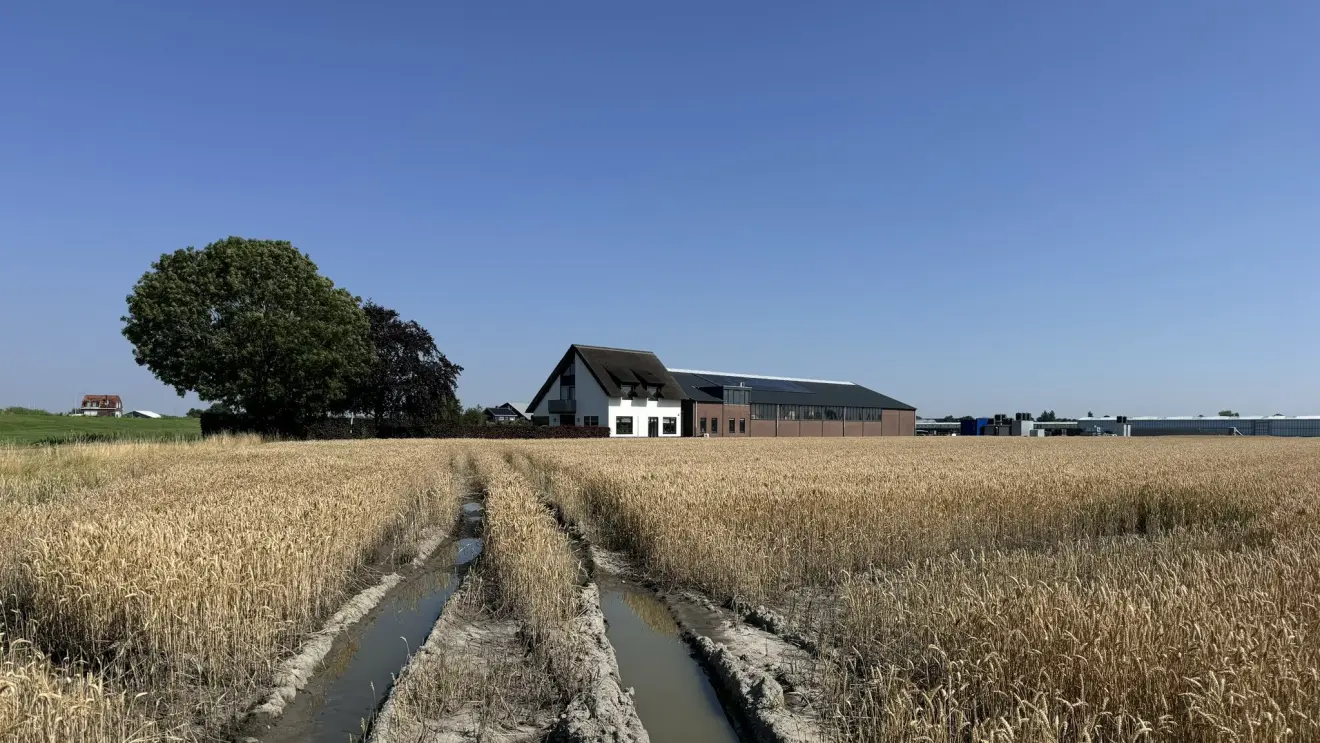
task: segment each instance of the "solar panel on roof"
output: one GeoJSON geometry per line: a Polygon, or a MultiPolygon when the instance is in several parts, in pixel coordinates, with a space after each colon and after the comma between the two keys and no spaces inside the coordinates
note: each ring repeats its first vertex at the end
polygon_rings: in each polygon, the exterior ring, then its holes
{"type": "Polygon", "coordinates": [[[811,390],[791,381],[770,379],[738,377],[730,375],[704,374],[700,376],[715,385],[734,387],[742,386],[753,390],[764,391],[803,393],[811,393],[811,390]]]}

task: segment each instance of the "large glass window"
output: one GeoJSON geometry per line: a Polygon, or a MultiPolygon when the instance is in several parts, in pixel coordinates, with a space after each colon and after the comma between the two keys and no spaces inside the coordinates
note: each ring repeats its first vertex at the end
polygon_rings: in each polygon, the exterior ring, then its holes
{"type": "Polygon", "coordinates": [[[740,434],[746,434],[746,419],[741,418],[738,420],[739,424],[739,430],[738,428],[740,434]]]}
{"type": "Polygon", "coordinates": [[[799,408],[802,406],[794,405],[786,405],[782,404],[778,406],[778,419],[793,421],[799,419],[799,408]]]}
{"type": "Polygon", "coordinates": [[[677,434],[677,417],[665,417],[662,419],[663,425],[663,434],[669,435],[673,435],[677,434]]]}
{"type": "Polygon", "coordinates": [[[707,418],[702,416],[699,420],[699,433],[703,434],[707,433],[707,418]]]}
{"type": "Polygon", "coordinates": [[[599,416],[583,416],[583,425],[590,427],[595,427],[599,426],[599,416]]]}
{"type": "Polygon", "coordinates": [[[763,403],[753,403],[750,407],[751,419],[756,420],[760,419],[767,420],[773,420],[776,416],[776,405],[763,403]]]}
{"type": "Polygon", "coordinates": [[[575,386],[560,386],[560,400],[569,401],[575,400],[575,386]]]}
{"type": "Polygon", "coordinates": [[[616,422],[615,431],[616,435],[633,435],[633,418],[630,416],[621,416],[616,418],[616,422]]]}
{"type": "Polygon", "coordinates": [[[735,422],[733,418],[728,419],[728,424],[727,433],[731,435],[733,434],[735,430],[734,426],[735,422]]]}
{"type": "Polygon", "coordinates": [[[732,388],[724,388],[724,403],[731,405],[744,405],[748,404],[749,398],[749,391],[746,389],[732,388]]]}
{"type": "Polygon", "coordinates": [[[831,406],[824,408],[824,420],[844,420],[844,410],[842,407],[831,406]]]}
{"type": "Polygon", "coordinates": [[[719,434],[719,419],[715,417],[710,418],[711,431],[709,431],[713,434],[719,434]]]}

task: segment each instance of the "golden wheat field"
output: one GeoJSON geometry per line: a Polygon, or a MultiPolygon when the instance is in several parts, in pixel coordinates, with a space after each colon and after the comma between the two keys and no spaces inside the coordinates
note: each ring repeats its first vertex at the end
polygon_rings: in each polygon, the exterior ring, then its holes
{"type": "Polygon", "coordinates": [[[119,444],[0,450],[0,633],[0,741],[141,741],[202,739],[242,712],[271,681],[272,668],[371,576],[372,566],[408,559],[425,528],[453,523],[458,505],[450,448],[428,442],[269,444],[243,438],[188,444],[119,444]]]}
{"type": "Polygon", "coordinates": [[[595,530],[595,538],[632,554],[652,576],[723,597],[738,596],[779,606],[833,652],[828,665],[833,730],[847,739],[878,741],[1320,740],[1320,441],[1251,439],[961,439],[695,441],[642,449],[629,442],[580,442],[520,447],[556,498],[595,530]]]}
{"type": "MultiPolygon", "coordinates": [[[[0,630],[0,741],[205,740],[251,704],[277,664],[373,574],[374,566],[410,557],[423,532],[452,525],[466,477],[486,485],[489,515],[483,568],[496,610],[521,622],[554,677],[572,679],[572,669],[556,668],[555,627],[571,619],[577,567],[545,504],[554,504],[594,542],[622,552],[659,583],[770,605],[819,646],[830,736],[856,741],[1320,741],[1320,441],[1162,438],[1156,439],[859,439],[504,442],[418,441],[263,443],[248,439],[0,450],[0,630]]],[[[420,690],[462,687],[419,679],[406,692],[421,706],[420,690]]]]}

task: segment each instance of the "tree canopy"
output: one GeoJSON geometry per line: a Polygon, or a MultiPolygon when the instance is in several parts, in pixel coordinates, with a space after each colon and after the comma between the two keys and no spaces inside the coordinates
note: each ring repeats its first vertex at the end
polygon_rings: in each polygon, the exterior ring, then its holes
{"type": "Polygon", "coordinates": [[[201,398],[241,410],[257,422],[272,425],[296,424],[344,408],[354,382],[364,377],[373,359],[368,320],[356,298],[319,273],[316,265],[289,242],[230,237],[198,249],[190,247],[162,255],[139,280],[128,298],[123,334],[134,346],[134,359],[181,395],[193,390],[201,398]]]}
{"type": "Polygon", "coordinates": [[[353,408],[371,416],[379,426],[384,420],[413,425],[455,420],[460,413],[455,387],[463,368],[451,362],[438,349],[431,334],[415,321],[404,321],[398,312],[369,301],[363,307],[369,325],[373,356],[368,372],[355,387],[353,408]]]}

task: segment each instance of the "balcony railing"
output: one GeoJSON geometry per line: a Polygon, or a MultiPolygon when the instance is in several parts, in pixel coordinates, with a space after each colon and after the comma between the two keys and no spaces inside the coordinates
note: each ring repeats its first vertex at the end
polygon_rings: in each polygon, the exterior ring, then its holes
{"type": "Polygon", "coordinates": [[[548,412],[552,414],[572,414],[576,413],[576,400],[548,400],[548,412]]]}

